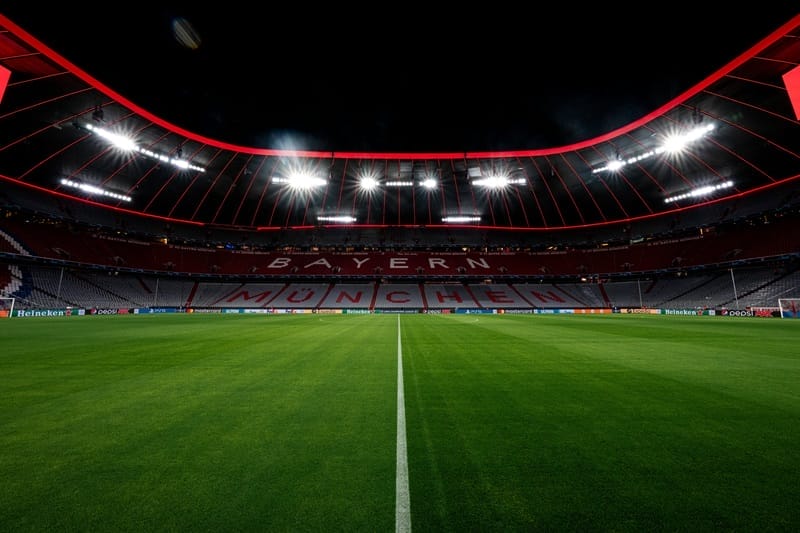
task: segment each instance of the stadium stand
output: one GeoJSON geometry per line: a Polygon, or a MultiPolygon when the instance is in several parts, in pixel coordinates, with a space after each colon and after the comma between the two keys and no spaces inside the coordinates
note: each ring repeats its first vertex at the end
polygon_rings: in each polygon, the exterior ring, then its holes
{"type": "Polygon", "coordinates": [[[535,150],[496,153],[418,154],[303,153],[232,146],[186,132],[127,102],[0,16],[5,45],[0,64],[12,74],[0,120],[0,292],[17,299],[17,308],[152,309],[370,311],[528,310],[649,308],[722,309],[776,305],[778,298],[799,297],[800,226],[800,124],[781,82],[796,58],[797,17],[671,103],[608,135],[546,152],[535,150]],[[281,170],[299,161],[328,170],[323,193],[300,202],[285,189],[281,170]],[[140,150],[123,158],[102,141],[108,137],[94,115],[100,99],[105,123],[142,133],[140,150]],[[361,162],[383,169],[383,202],[372,202],[353,185],[361,162]],[[677,129],[689,134],[688,157],[670,159],[660,140],[677,129]],[[361,217],[355,222],[324,224],[317,215],[342,208],[361,217]],[[483,185],[497,167],[509,171],[504,188],[487,192],[483,185]],[[262,189],[216,187],[245,175],[262,189]],[[475,212],[479,222],[450,224],[442,216],[475,212]],[[424,187],[427,168],[437,168],[438,187],[434,193],[424,187]],[[113,185],[121,194],[97,196],[98,185],[113,185]],[[178,144],[193,161],[169,159],[178,144]],[[614,163],[622,164],[622,172],[612,175],[614,163]]]}

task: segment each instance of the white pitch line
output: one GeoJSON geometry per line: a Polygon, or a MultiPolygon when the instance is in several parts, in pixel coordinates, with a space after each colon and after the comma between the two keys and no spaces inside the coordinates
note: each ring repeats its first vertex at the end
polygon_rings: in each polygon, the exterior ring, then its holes
{"type": "Polygon", "coordinates": [[[408,467],[404,398],[402,351],[400,323],[400,315],[397,314],[397,351],[398,367],[397,390],[397,430],[396,463],[396,532],[411,532],[411,524],[408,467]]]}

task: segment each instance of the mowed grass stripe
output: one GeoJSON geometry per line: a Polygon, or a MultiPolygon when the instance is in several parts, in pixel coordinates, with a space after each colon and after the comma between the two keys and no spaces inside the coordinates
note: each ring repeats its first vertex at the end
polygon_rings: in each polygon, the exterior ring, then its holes
{"type": "Polygon", "coordinates": [[[5,530],[390,530],[394,521],[396,398],[396,327],[394,317],[368,316],[330,317],[235,315],[214,316],[182,315],[20,320],[3,321],[0,375],[4,376],[0,398],[0,522],[5,530]]]}
{"type": "Polygon", "coordinates": [[[579,530],[651,531],[656,530],[791,530],[800,525],[797,503],[800,499],[800,465],[795,448],[800,436],[800,328],[790,321],[725,319],[720,317],[534,316],[489,316],[451,315],[404,319],[404,349],[408,448],[412,499],[412,521],[417,530],[478,530],[482,531],[579,530]]]}

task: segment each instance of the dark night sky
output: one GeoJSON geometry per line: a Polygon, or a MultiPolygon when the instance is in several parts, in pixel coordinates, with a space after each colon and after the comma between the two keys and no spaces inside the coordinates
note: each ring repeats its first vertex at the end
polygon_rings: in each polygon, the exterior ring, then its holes
{"type": "Polygon", "coordinates": [[[772,7],[761,1],[749,9],[669,5],[669,11],[652,6],[638,14],[604,4],[590,9],[572,3],[540,13],[533,3],[524,9],[499,6],[436,14],[432,7],[384,6],[372,13],[346,12],[341,6],[317,7],[305,4],[270,12],[270,3],[256,9],[231,2],[202,7],[199,2],[180,8],[163,1],[154,8],[138,5],[123,8],[77,9],[69,2],[47,7],[29,1],[3,7],[3,13],[63,56],[138,105],[179,126],[213,138],[245,146],[345,151],[420,152],[504,150],[552,147],[580,141],[624,125],[670,100],[749,48],[796,13],[786,1],[772,7]],[[195,39],[179,38],[180,30],[193,29],[195,39]]]}

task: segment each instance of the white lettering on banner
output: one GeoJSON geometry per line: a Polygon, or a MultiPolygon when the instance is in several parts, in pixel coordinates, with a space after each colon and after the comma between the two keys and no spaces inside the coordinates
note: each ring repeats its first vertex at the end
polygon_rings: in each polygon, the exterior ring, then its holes
{"type": "Polygon", "coordinates": [[[445,264],[445,259],[441,258],[429,258],[428,262],[430,269],[434,269],[438,266],[439,266],[446,269],[450,268],[445,264]]]}
{"type": "Polygon", "coordinates": [[[63,310],[52,310],[49,309],[45,310],[14,310],[14,317],[57,317],[66,316],[69,314],[63,310]]]}
{"type": "Polygon", "coordinates": [[[489,266],[485,259],[476,260],[470,258],[466,258],[467,263],[470,268],[475,268],[478,266],[480,266],[486,269],[490,268],[489,267],[489,266]]]}
{"type": "Polygon", "coordinates": [[[330,269],[332,266],[325,258],[321,258],[317,260],[307,264],[302,268],[308,268],[313,266],[320,265],[325,266],[330,269]]]}
{"type": "Polygon", "coordinates": [[[356,264],[356,269],[360,269],[361,265],[366,262],[370,260],[370,258],[365,258],[360,260],[357,258],[353,258],[353,260],[356,264]]]}
{"type": "MultiPolygon", "coordinates": [[[[332,269],[336,263],[341,263],[341,261],[334,261],[329,257],[319,256],[311,262],[304,262],[302,268],[306,269],[318,266],[324,267],[328,269],[332,269]]],[[[388,257],[388,269],[406,269],[410,268],[409,261],[412,257],[406,256],[388,257]]],[[[283,269],[291,266],[296,258],[294,257],[276,257],[266,265],[266,269],[283,269]]],[[[465,268],[474,269],[482,269],[486,270],[491,268],[485,258],[476,259],[474,258],[464,257],[465,264],[465,268]]],[[[427,260],[428,267],[433,270],[440,269],[451,270],[453,267],[447,263],[446,259],[442,257],[429,257],[427,260]]],[[[351,257],[356,270],[361,270],[366,263],[371,262],[375,258],[369,257],[351,257]]]]}
{"type": "Polygon", "coordinates": [[[408,268],[407,261],[409,260],[406,258],[390,258],[389,268],[394,269],[408,268]]]}
{"type": "Polygon", "coordinates": [[[283,257],[285,258],[277,258],[272,261],[267,267],[268,268],[283,268],[289,265],[291,261],[291,258],[287,258],[283,257]]]}

